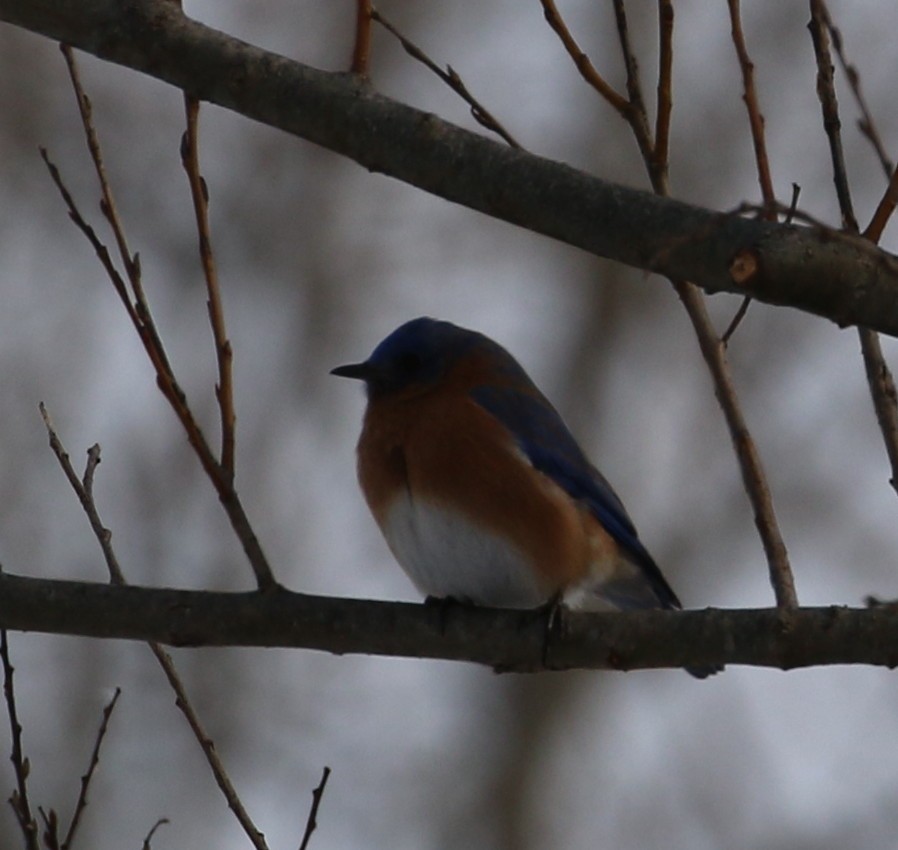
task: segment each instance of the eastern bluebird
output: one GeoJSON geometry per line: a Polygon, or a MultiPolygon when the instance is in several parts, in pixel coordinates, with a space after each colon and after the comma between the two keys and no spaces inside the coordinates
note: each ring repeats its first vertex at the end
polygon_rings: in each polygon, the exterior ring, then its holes
{"type": "MultiPolygon", "coordinates": [[[[533,608],[556,599],[575,610],[679,609],[682,605],[642,543],[620,499],[600,472],[590,463],[557,412],[506,349],[479,333],[427,317],[404,323],[377,346],[367,361],[335,368],[333,375],[364,380],[369,399],[358,447],[358,476],[366,501],[395,558],[423,594],[494,607],[533,608]]],[[[716,671],[715,667],[688,670],[700,679],[716,671]]]]}

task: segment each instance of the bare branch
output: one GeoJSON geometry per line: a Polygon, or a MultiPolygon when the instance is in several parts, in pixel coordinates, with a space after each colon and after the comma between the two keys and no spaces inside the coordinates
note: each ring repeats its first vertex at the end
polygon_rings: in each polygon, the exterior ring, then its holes
{"type": "Polygon", "coordinates": [[[720,338],[721,343],[724,347],[728,346],[730,339],[738,328],[747,313],[751,303],[752,299],[746,296],[742,301],[733,318],[720,338]]]}
{"type": "Polygon", "coordinates": [[[808,27],[811,34],[818,68],[817,79],[817,92],[821,105],[824,128],[829,142],[835,187],[841,211],[844,229],[851,233],[857,233],[859,229],[853,209],[841,138],[841,123],[834,83],[832,59],[829,48],[829,39],[824,17],[824,4],[819,0],[810,0],[811,18],[808,27]]]}
{"type": "MultiPolygon", "coordinates": [[[[257,829],[237,793],[211,739],[206,733],[197,714],[190,701],[185,688],[170,657],[158,642],[148,638],[147,643],[160,665],[176,697],[176,705],[183,714],[202,749],[215,779],[229,806],[256,850],[268,850],[263,834],[257,829]]],[[[99,447],[95,445],[90,451],[88,462],[83,481],[79,479],[71,464],[70,458],[52,425],[46,410],[41,405],[41,412],[50,436],[50,445],[66,476],[76,493],[90,521],[92,529],[102,548],[111,580],[111,586],[127,587],[125,580],[111,545],[111,533],[104,527],[95,504],[92,491],[93,472],[99,461],[99,447]]]]}
{"type": "Polygon", "coordinates": [[[529,672],[551,669],[636,669],[741,664],[785,669],[828,664],[867,664],[898,667],[898,606],[887,604],[868,609],[842,607],[672,611],[636,611],[590,614],[560,611],[560,626],[547,635],[546,611],[510,611],[454,605],[439,611],[428,605],[320,597],[277,589],[269,592],[227,593],[135,587],[30,578],[0,574],[0,628],[100,638],[151,641],[172,646],[241,646],[302,648],[335,653],[470,661],[501,670],[529,672]]]}
{"type": "Polygon", "coordinates": [[[41,0],[0,0],[0,18],[61,40],[176,85],[201,100],[211,101],[350,157],[371,170],[385,173],[439,196],[631,266],[690,281],[711,292],[726,291],[819,314],[842,325],[859,324],[898,335],[898,260],[886,252],[847,240],[833,240],[812,229],[727,216],[601,180],[567,166],[494,142],[377,94],[350,75],[321,72],[251,46],[188,19],[173,4],[157,0],[132,0],[126,7],[115,0],[41,0]]]}
{"type": "Polygon", "coordinates": [[[659,72],[657,90],[657,109],[655,127],[655,139],[653,149],[653,159],[656,168],[663,168],[663,179],[666,180],[666,173],[669,166],[669,145],[672,110],[673,45],[674,6],[671,0],[658,0],[659,24],[659,72]]]}
{"type": "MultiPolygon", "coordinates": [[[[834,81],[833,66],[829,45],[829,36],[832,26],[825,3],[821,0],[810,0],[811,20],[809,25],[818,66],[817,89],[821,105],[824,125],[830,145],[834,182],[845,228],[852,233],[857,233],[859,228],[854,214],[841,140],[839,113],[834,81]]],[[[874,330],[859,326],[858,332],[867,380],[875,412],[891,467],[890,485],[898,493],[898,395],[892,374],[885,360],[878,336],[874,330]]],[[[878,239],[894,207],[894,199],[897,189],[894,174],[864,236],[874,242],[878,239]]]]}
{"type": "Polygon", "coordinates": [[[10,660],[7,631],[0,626],[0,660],[2,664],[4,676],[4,695],[9,721],[12,743],[10,759],[13,765],[17,786],[9,800],[24,839],[27,850],[39,850],[38,827],[30,805],[27,782],[30,769],[30,763],[23,753],[22,740],[22,728],[18,718],[14,685],[14,668],[10,660]]]}
{"type": "Polygon", "coordinates": [[[151,840],[158,829],[163,825],[169,824],[169,820],[166,818],[160,818],[151,828],[145,837],[142,843],[142,850],[151,850],[151,840]]]}
{"type": "Polygon", "coordinates": [[[232,347],[227,335],[216,265],[212,245],[208,213],[208,190],[199,168],[198,139],[198,124],[199,102],[194,98],[185,95],[185,106],[187,127],[182,144],[182,163],[188,176],[199,240],[199,250],[207,291],[207,304],[214,341],[219,374],[216,395],[220,410],[222,441],[220,460],[221,473],[228,481],[228,486],[232,488],[235,471],[235,420],[232,365],[233,361],[232,347]]]}
{"type": "Polygon", "coordinates": [[[325,766],[319,784],[312,792],[313,801],[308,816],[304,834],[298,850],[307,850],[308,845],[312,834],[317,826],[317,814],[331,770],[328,766],[325,766]]]}
{"type": "Polygon", "coordinates": [[[115,200],[110,190],[100,145],[92,120],[92,105],[82,86],[80,75],[71,47],[63,42],[60,49],[64,57],[75,93],[91,159],[94,165],[102,192],[101,210],[111,225],[121,259],[129,276],[132,277],[132,266],[136,262],[128,247],[123,223],[118,213],[115,200]]]}
{"type": "Polygon", "coordinates": [[[791,609],[799,605],[785,543],[780,532],[769,487],[760,454],[748,428],[735,388],[726,355],[726,344],[717,337],[703,299],[697,288],[688,283],[673,281],[677,292],[683,302],[695,330],[703,356],[712,375],[716,394],[727,424],[739,464],[744,485],[752,506],[754,520],[767,558],[768,572],[778,606],[791,609]]]}
{"type": "Polygon", "coordinates": [[[371,37],[372,7],[371,0],[356,0],[356,19],[355,38],[350,73],[364,77],[368,76],[370,53],[371,37]]]}
{"type": "Polygon", "coordinates": [[[860,76],[855,66],[848,62],[845,56],[841,34],[832,21],[828,10],[824,4],[819,10],[822,20],[831,36],[833,47],[848,81],[849,85],[862,116],[858,123],[859,128],[872,144],[887,177],[893,169],[892,162],[886,151],[880,135],[877,129],[870,110],[862,91],[860,76]]]}
{"type": "Polygon", "coordinates": [[[758,177],[765,211],[765,219],[775,220],[775,197],[764,133],[765,120],[761,112],[754,81],[754,65],[749,56],[742,28],[740,5],[740,0],[728,0],[731,23],[731,32],[743,79],[743,99],[747,109],[756,161],[758,177]]]}
{"type": "Polygon", "coordinates": [[[468,103],[472,115],[480,125],[500,136],[506,143],[515,148],[521,148],[521,146],[488,109],[481,104],[469,91],[457,72],[449,65],[445,71],[439,66],[422,50],[401,33],[377,10],[372,9],[371,18],[382,26],[398,40],[405,51],[413,58],[422,63],[468,103]]]}
{"type": "Polygon", "coordinates": [[[870,222],[863,232],[863,236],[875,244],[880,240],[882,234],[898,203],[898,165],[890,175],[889,182],[870,222]]]}
{"type": "MultiPolygon", "coordinates": [[[[653,190],[659,195],[669,194],[667,162],[661,163],[656,159],[656,151],[649,124],[648,115],[643,96],[638,61],[630,43],[629,30],[625,6],[623,0],[614,0],[613,5],[619,42],[626,72],[626,82],[630,109],[626,117],[643,158],[653,190]]],[[[661,19],[660,23],[661,27],[660,38],[672,37],[673,21],[673,10],[671,6],[668,20],[661,19]]],[[[668,104],[665,110],[670,110],[672,104],[668,104]]]]}
{"type": "Polygon", "coordinates": [[[81,778],[80,790],[70,825],[65,837],[61,845],[61,850],[69,850],[75,835],[84,811],[87,805],[87,794],[92,778],[99,763],[99,755],[103,740],[106,734],[109,722],[122,690],[117,687],[111,700],[104,708],[100,725],[96,736],[87,771],[81,778]]]}
{"type": "MultiPolygon", "coordinates": [[[[798,602],[786,547],[780,531],[760,455],[748,429],[735,389],[726,356],[726,339],[719,338],[708,313],[702,295],[693,283],[681,276],[668,275],[691,321],[703,357],[710,371],[716,394],[726,421],[767,559],[769,576],[779,607],[796,607],[798,602]]],[[[618,34],[625,66],[630,108],[625,115],[641,153],[655,194],[665,196],[669,190],[666,138],[660,148],[652,138],[642,92],[637,60],[631,46],[625,8],[622,0],[615,0],[614,5],[618,34]]],[[[666,3],[659,2],[660,51],[658,126],[666,137],[672,106],[668,65],[672,60],[673,8],[666,3]]],[[[745,281],[752,279],[760,267],[751,256],[752,263],[731,267],[745,281]]]]}
{"type": "Polygon", "coordinates": [[[578,43],[571,33],[558,10],[554,0],[541,0],[542,5],[547,23],[555,31],[583,79],[593,88],[624,118],[629,121],[629,116],[632,111],[631,104],[609,84],[593,65],[589,58],[580,48],[578,43]]]}
{"type": "MultiPolygon", "coordinates": [[[[194,152],[190,154],[188,138],[188,158],[193,157],[195,162],[186,166],[194,171],[192,186],[199,195],[193,199],[201,208],[197,215],[210,304],[209,308],[215,337],[219,371],[218,395],[222,416],[222,463],[217,460],[195,418],[171,366],[142,286],[140,265],[136,254],[130,253],[121,220],[115,213],[114,198],[103,167],[100,147],[92,122],[90,108],[82,109],[82,123],[101,186],[104,213],[113,229],[123,257],[130,291],[116,268],[105,246],[81,214],[71,194],[64,185],[58,170],[42,149],[42,155],[74,222],[89,240],[123,303],[156,373],[157,384],[177,416],[202,467],[214,486],[235,533],[240,541],[260,588],[265,589],[276,584],[271,568],[246,514],[233,484],[234,422],[231,373],[231,349],[225,333],[216,276],[208,241],[208,223],[204,224],[206,199],[194,152]]],[[[90,104],[81,86],[73,56],[69,50],[66,55],[79,104],[90,104]]],[[[188,104],[188,123],[191,110],[188,104]]]]}

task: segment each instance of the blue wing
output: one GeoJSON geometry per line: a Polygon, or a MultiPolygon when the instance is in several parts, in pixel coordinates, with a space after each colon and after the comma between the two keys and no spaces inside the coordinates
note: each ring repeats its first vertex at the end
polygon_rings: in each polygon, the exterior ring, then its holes
{"type": "MultiPolygon", "coordinates": [[[[583,502],[634,563],[641,568],[651,588],[652,595],[661,606],[680,608],[679,601],[648,552],[639,540],[636,530],[621,501],[605,478],[590,463],[557,412],[528,379],[524,378],[530,392],[522,392],[506,387],[481,386],[473,389],[470,393],[475,402],[499,420],[514,436],[522,450],[536,469],[548,476],[574,499],[583,502]]],[[[616,590],[612,587],[606,588],[606,595],[618,597],[622,607],[647,607],[645,588],[622,587],[616,590]]]]}

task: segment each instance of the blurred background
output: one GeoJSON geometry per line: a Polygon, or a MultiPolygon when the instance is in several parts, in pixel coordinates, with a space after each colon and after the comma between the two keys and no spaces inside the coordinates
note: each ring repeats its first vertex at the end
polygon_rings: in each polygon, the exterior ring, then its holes
{"type": "MultiPolygon", "coordinates": [[[[292,589],[341,596],[414,600],[417,595],[383,544],[355,483],[354,451],[364,400],[360,387],[328,376],[331,366],[364,358],[388,331],[423,313],[480,329],[508,346],[546,391],[628,506],[645,542],[688,607],[772,605],[764,559],[723,420],[686,316],[668,284],[436,199],[267,127],[209,105],[202,111],[201,148],[235,367],[238,421],[238,488],[279,578],[292,589]]],[[[333,768],[311,848],[438,848],[886,848],[898,845],[898,679],[888,670],[845,667],[785,673],[737,667],[703,683],[677,671],[500,676],[471,665],[274,650],[191,650],[173,655],[245,803],[273,849],[296,847],[324,764],[333,768]]],[[[71,224],[37,152],[45,145],[86,213],[100,226],[97,191],[62,58],[53,42],[0,26],[0,410],[0,561],[9,573],[104,581],[107,574],[85,518],[49,449],[36,406],[44,401],[79,469],[94,441],[104,449],[96,483],[97,501],[129,581],[160,586],[246,590],[253,579],[214,495],[159,391],[134,333],[88,245],[71,224]]],[[[730,345],[730,358],[748,420],[766,465],[802,604],[859,604],[867,593],[898,598],[898,504],[867,392],[856,333],[794,311],[754,304],[730,345]]],[[[123,689],[92,789],[80,847],[136,848],[158,817],[171,819],[154,835],[153,848],[246,847],[146,646],[15,633],[10,638],[34,803],[69,817],[104,705],[117,685],[123,689]]],[[[637,152],[623,123],[581,80],[543,19],[539,3],[383,0],[380,10],[442,65],[448,62],[525,147],[621,183],[647,186],[637,152]]],[[[132,247],[141,253],[146,288],[183,385],[216,444],[215,367],[189,196],[177,153],[184,120],[180,91],[85,56],[81,68],[132,247]]],[[[725,4],[677,3],[671,187],[678,198],[723,210],[760,198],[725,4]]],[[[839,220],[817,96],[806,5],[763,0],[744,5],[745,32],[756,71],[777,195],[786,203],[796,182],[803,210],[835,225],[839,220]]],[[[346,70],[352,46],[353,1],[188,2],[187,13],[229,33],[322,69],[346,70]]],[[[890,153],[898,152],[894,2],[830,2],[890,153]]],[[[475,127],[464,104],[376,28],[371,72],[378,90],[466,126],[475,127]]],[[[617,86],[623,80],[610,4],[570,1],[560,8],[596,66],[617,86]]],[[[857,215],[864,226],[885,186],[881,168],[855,127],[857,109],[841,88],[844,137],[857,215]]],[[[653,100],[657,33],[651,4],[629,4],[647,98],[653,100]]],[[[22,846],[10,809],[0,806],[0,850],[22,846]]],[[[717,295],[708,302],[720,330],[726,327],[740,299],[717,295]]],[[[2,759],[0,790],[6,798],[15,784],[10,764],[2,759]]],[[[883,244],[896,251],[894,224],[883,244]]]]}

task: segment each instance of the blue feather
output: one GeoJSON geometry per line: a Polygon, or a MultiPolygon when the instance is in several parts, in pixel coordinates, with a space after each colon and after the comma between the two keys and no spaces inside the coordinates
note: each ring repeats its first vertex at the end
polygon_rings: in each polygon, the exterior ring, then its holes
{"type": "MultiPolygon", "coordinates": [[[[536,469],[548,476],[575,500],[583,502],[634,563],[641,567],[657,600],[666,607],[680,607],[679,601],[650,555],[638,538],[636,530],[621,501],[608,482],[588,460],[558,413],[519,367],[520,372],[515,381],[524,391],[506,387],[480,386],[470,391],[473,400],[502,423],[513,435],[519,446],[536,469]]],[[[618,596],[622,607],[646,607],[647,601],[639,589],[620,587],[618,596]]],[[[609,597],[613,594],[614,588],[607,588],[609,597]]]]}

